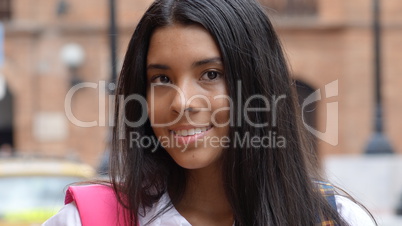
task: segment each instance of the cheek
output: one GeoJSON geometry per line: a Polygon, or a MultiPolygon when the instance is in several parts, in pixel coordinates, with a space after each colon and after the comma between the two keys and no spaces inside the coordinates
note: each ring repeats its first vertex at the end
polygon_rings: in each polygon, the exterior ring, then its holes
{"type": "Polygon", "coordinates": [[[161,121],[162,116],[166,114],[166,106],[163,105],[164,102],[159,100],[158,98],[152,98],[152,96],[153,95],[149,94],[147,96],[147,109],[148,117],[151,123],[153,124],[158,123],[156,124],[163,122],[161,121]]]}
{"type": "Polygon", "coordinates": [[[230,121],[230,102],[226,99],[216,99],[218,100],[213,100],[211,101],[212,105],[212,112],[213,112],[211,116],[212,117],[212,121],[215,125],[216,126],[223,126],[229,123],[230,121]]]}
{"type": "Polygon", "coordinates": [[[163,132],[161,128],[157,126],[153,126],[153,125],[158,124],[162,124],[164,123],[162,118],[161,117],[161,109],[155,106],[158,106],[157,103],[152,103],[148,101],[147,100],[148,106],[148,117],[151,124],[151,127],[154,133],[157,137],[162,135],[163,132]],[[152,105],[150,104],[154,104],[154,106],[155,107],[151,107],[152,105]]]}

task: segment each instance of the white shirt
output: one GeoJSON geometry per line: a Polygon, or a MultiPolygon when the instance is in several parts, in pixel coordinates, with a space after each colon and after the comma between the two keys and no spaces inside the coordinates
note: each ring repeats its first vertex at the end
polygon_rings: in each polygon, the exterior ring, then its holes
{"type": "MultiPolygon", "coordinates": [[[[349,199],[338,195],[335,195],[338,213],[342,216],[344,220],[352,226],[374,226],[374,223],[367,213],[359,206],[349,199]]],[[[82,226],[78,210],[74,201],[71,203],[66,205],[54,216],[46,221],[42,226],[82,226]]],[[[151,226],[191,226],[191,224],[173,207],[161,215],[151,223],[147,225],[151,226]]],[[[164,194],[161,198],[147,213],[145,217],[138,216],[140,225],[144,225],[170,201],[168,195],[164,194]]]]}

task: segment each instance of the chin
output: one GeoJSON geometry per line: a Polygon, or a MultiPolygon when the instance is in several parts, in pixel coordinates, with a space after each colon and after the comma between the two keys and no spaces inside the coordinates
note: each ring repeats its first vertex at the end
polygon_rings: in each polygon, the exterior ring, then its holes
{"type": "MultiPolygon", "coordinates": [[[[183,152],[175,150],[173,155],[169,150],[168,152],[175,162],[180,166],[186,169],[191,170],[206,168],[210,166],[215,165],[218,161],[219,163],[220,156],[218,155],[219,156],[214,155],[208,156],[202,155],[206,153],[204,153],[200,155],[200,153],[194,153],[194,151],[190,150],[183,152]]],[[[205,152],[209,152],[206,150],[199,150],[205,152]]]]}

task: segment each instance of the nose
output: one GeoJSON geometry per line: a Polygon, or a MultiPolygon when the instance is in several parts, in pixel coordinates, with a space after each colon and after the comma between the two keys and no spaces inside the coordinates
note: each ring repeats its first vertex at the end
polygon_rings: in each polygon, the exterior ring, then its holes
{"type": "Polygon", "coordinates": [[[197,94],[196,89],[192,84],[188,83],[183,83],[180,85],[176,85],[178,86],[174,87],[175,91],[173,91],[174,95],[170,105],[170,110],[176,114],[180,114],[185,111],[194,112],[200,106],[197,106],[197,102],[195,98],[197,94]]]}

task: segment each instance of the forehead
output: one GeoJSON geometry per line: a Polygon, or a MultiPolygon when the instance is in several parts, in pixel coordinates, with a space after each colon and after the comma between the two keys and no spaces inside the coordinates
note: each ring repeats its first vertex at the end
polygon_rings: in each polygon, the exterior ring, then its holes
{"type": "Polygon", "coordinates": [[[208,31],[202,27],[197,25],[192,25],[186,26],[177,24],[156,29],[151,37],[150,44],[148,51],[147,62],[152,63],[149,61],[156,61],[171,58],[181,58],[179,57],[197,58],[220,57],[220,51],[215,41],[208,31]]]}

